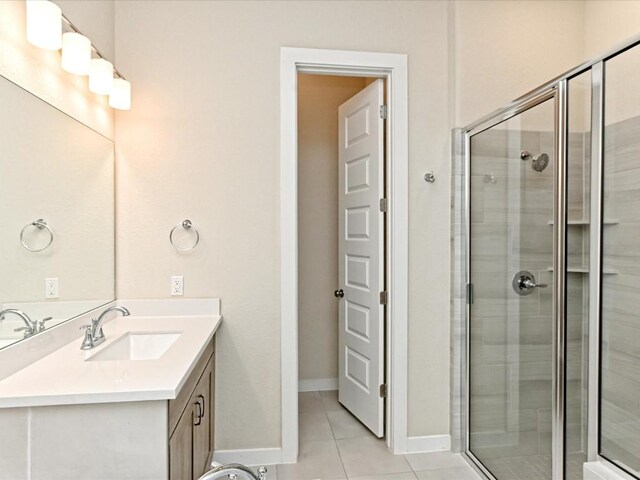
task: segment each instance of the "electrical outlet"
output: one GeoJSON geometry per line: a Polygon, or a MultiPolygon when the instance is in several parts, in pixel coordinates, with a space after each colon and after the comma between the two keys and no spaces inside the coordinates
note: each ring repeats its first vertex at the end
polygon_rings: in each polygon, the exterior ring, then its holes
{"type": "Polygon", "coordinates": [[[183,280],[183,276],[172,276],[171,279],[171,295],[174,296],[182,296],[183,294],[184,285],[183,280]]]}
{"type": "Polygon", "coordinates": [[[59,298],[58,278],[45,278],[45,298],[59,298]]]}

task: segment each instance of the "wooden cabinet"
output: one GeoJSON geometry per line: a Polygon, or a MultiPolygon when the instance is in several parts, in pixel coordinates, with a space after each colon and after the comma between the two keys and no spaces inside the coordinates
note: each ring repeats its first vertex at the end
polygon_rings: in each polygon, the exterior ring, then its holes
{"type": "Polygon", "coordinates": [[[185,479],[190,480],[193,476],[193,467],[192,454],[193,444],[192,440],[193,432],[193,412],[191,408],[182,417],[179,422],[169,441],[169,479],[185,479]]]}
{"type": "Polygon", "coordinates": [[[213,357],[207,367],[194,393],[194,409],[193,450],[194,480],[201,476],[207,469],[207,462],[209,458],[211,441],[211,424],[209,419],[212,415],[212,405],[210,392],[213,369],[213,357]]]}
{"type": "Polygon", "coordinates": [[[215,356],[213,352],[213,344],[210,345],[198,361],[194,370],[179,393],[176,399],[169,402],[169,480],[197,480],[203,473],[209,469],[208,460],[214,444],[214,378],[215,356]]]}

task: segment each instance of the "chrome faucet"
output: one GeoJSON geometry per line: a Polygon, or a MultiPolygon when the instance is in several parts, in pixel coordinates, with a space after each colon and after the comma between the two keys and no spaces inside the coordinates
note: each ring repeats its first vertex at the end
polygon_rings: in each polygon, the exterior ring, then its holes
{"type": "Polygon", "coordinates": [[[117,311],[121,312],[123,316],[129,316],[130,312],[126,307],[114,306],[109,308],[108,308],[101,313],[97,319],[93,319],[90,325],[84,325],[79,328],[81,329],[85,329],[85,336],[82,343],[81,348],[83,350],[91,349],[105,341],[105,337],[102,328],[106,315],[113,311],[117,311]]]}
{"type": "MultiPolygon", "coordinates": [[[[0,320],[4,320],[6,314],[13,314],[18,316],[24,321],[26,326],[14,329],[15,332],[24,331],[24,336],[25,338],[38,332],[38,322],[33,320],[25,313],[20,310],[16,309],[6,309],[1,311],[0,312],[0,320]]],[[[45,319],[41,322],[44,323],[45,319]]]]}
{"type": "Polygon", "coordinates": [[[210,480],[223,479],[236,480],[240,474],[242,479],[243,478],[250,480],[266,480],[267,476],[267,469],[264,467],[259,467],[257,476],[251,469],[243,465],[237,464],[229,464],[227,465],[221,465],[214,468],[203,475],[197,480],[210,480]]]}

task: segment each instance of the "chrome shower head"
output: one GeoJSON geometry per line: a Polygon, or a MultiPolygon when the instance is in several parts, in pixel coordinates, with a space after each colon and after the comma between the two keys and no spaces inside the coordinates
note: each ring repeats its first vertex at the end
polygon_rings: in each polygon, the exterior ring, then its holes
{"type": "Polygon", "coordinates": [[[549,163],[549,157],[546,153],[542,153],[536,156],[532,156],[528,151],[521,151],[521,159],[524,161],[532,160],[532,169],[538,172],[541,172],[545,170],[549,163]]]}

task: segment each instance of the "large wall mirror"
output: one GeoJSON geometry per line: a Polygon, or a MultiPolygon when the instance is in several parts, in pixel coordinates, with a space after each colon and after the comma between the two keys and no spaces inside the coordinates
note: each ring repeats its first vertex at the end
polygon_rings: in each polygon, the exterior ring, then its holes
{"type": "Polygon", "coordinates": [[[114,299],[114,146],[112,141],[4,78],[0,78],[0,349],[30,337],[114,299]]]}

